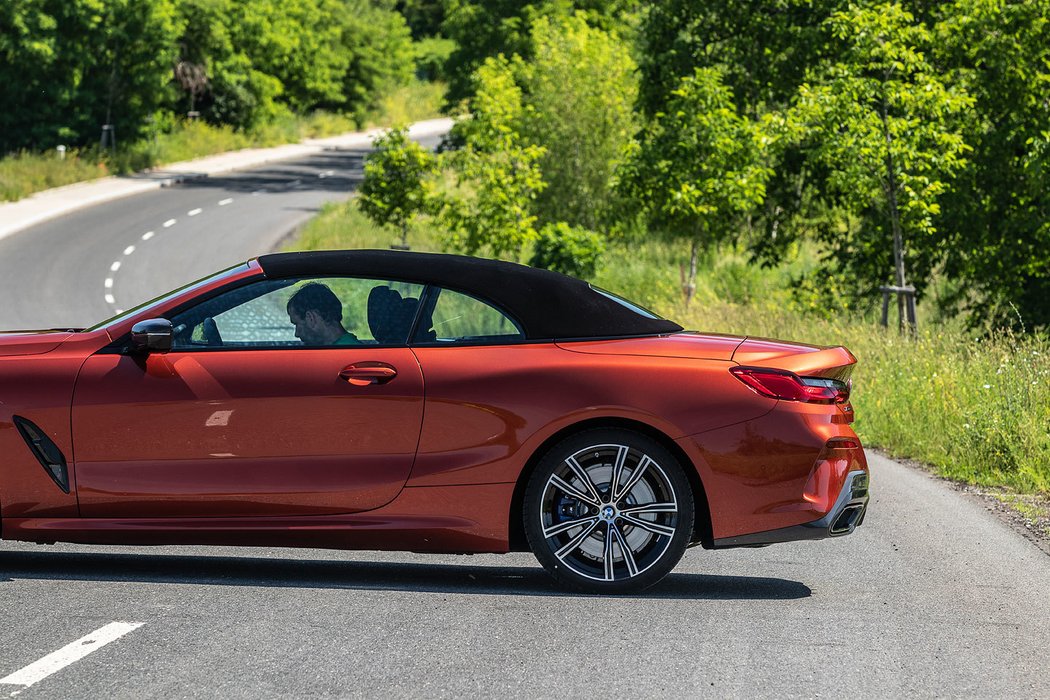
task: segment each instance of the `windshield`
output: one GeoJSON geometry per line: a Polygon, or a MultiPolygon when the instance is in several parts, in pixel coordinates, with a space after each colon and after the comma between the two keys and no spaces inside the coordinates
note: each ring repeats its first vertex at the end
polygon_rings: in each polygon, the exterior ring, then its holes
{"type": "Polygon", "coordinates": [[[186,291],[205,286],[214,280],[233,272],[241,272],[248,269],[248,263],[241,263],[188,284],[175,290],[171,291],[110,318],[87,329],[88,332],[105,328],[120,322],[151,307],[161,305],[176,296],[186,291]]]}

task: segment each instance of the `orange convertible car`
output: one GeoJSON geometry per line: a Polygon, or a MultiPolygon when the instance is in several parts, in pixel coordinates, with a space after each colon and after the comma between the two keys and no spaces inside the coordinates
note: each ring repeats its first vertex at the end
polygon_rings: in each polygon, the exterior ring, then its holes
{"type": "Polygon", "coordinates": [[[39,543],[218,544],[457,552],[531,551],[560,583],[596,592],[638,591],[665,577],[692,544],[717,549],[846,535],[862,522],[868,500],[868,469],[860,441],[851,429],[850,374],[856,359],[845,349],[692,332],[580,280],[519,265],[457,256],[381,251],[270,254],[210,277],[86,330],[0,333],[0,536],[39,543]]]}

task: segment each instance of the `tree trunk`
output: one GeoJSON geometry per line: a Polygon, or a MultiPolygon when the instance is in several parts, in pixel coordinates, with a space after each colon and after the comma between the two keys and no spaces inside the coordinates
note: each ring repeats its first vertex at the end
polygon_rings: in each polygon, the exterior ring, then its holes
{"type": "MultiPolygon", "coordinates": [[[[902,288],[906,285],[903,245],[903,241],[897,197],[898,185],[894,168],[894,162],[892,154],[892,139],[888,126],[887,106],[884,98],[880,114],[887,148],[885,158],[887,173],[887,184],[886,191],[893,238],[896,286],[902,288]]],[[[903,292],[898,292],[897,296],[898,308],[899,331],[904,333],[906,321],[905,296],[903,292]]],[[[914,318],[909,318],[908,328],[914,331],[914,318]]]]}
{"type": "Polygon", "coordinates": [[[683,292],[686,306],[689,305],[695,293],[696,287],[695,279],[697,270],[699,246],[698,242],[698,238],[694,237],[691,244],[691,251],[688,275],[683,286],[683,292]]]}

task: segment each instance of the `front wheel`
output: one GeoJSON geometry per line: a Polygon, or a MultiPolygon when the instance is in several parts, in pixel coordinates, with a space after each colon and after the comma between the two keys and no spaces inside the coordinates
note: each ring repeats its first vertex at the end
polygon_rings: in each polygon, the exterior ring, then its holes
{"type": "Polygon", "coordinates": [[[680,462],[656,441],[640,433],[618,429],[594,429],[577,434],[556,445],[541,459],[527,486],[523,506],[524,526],[531,548],[539,561],[557,581],[570,587],[591,592],[622,593],[640,591],[658,582],[677,565],[690,541],[693,529],[694,507],[692,492],[680,462]]]}

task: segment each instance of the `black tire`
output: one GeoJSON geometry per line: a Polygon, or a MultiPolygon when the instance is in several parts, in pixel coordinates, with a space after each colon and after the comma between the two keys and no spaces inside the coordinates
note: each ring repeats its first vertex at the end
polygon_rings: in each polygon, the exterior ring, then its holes
{"type": "Polygon", "coordinates": [[[524,527],[531,549],[539,561],[559,583],[569,588],[595,593],[629,593],[643,590],[662,580],[677,564],[689,544],[693,530],[695,507],[689,482],[681,464],[668,450],[647,435],[624,429],[602,428],[580,432],[555,445],[541,458],[526,487],[523,504],[524,527]],[[615,482],[617,494],[608,493],[615,482]]]}

